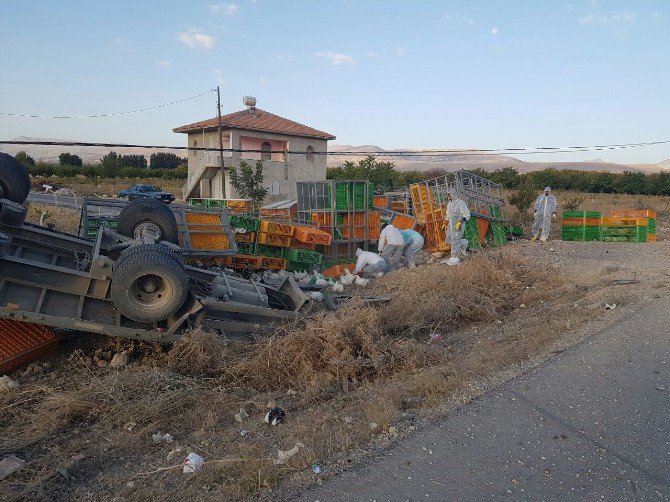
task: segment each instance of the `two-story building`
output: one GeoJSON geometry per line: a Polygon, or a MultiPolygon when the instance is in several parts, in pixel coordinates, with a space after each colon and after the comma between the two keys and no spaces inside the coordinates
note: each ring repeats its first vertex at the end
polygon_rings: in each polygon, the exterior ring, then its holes
{"type": "Polygon", "coordinates": [[[249,105],[245,110],[221,116],[222,145],[224,150],[222,167],[219,148],[218,131],[219,121],[218,117],[174,128],[172,132],[188,134],[188,176],[184,191],[184,199],[196,197],[211,198],[224,198],[224,188],[226,198],[237,198],[235,191],[231,186],[228,172],[231,166],[239,166],[240,161],[244,160],[253,166],[258,159],[263,161],[265,186],[268,190],[267,202],[296,198],[296,181],[322,181],[326,179],[326,156],[328,140],[336,139],[333,135],[276,115],[249,105]]]}

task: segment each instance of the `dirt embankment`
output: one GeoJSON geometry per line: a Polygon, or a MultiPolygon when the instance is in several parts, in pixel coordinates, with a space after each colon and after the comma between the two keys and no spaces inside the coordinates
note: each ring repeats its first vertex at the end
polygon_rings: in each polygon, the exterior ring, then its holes
{"type": "Polygon", "coordinates": [[[667,291],[670,279],[662,264],[670,252],[666,244],[553,243],[543,247],[524,243],[472,257],[457,269],[434,264],[385,276],[362,290],[368,295],[391,295],[393,300],[371,307],[355,300],[335,313],[317,314],[257,344],[227,342],[206,333],[195,333],[170,349],[154,345],[78,335],[64,342],[51,362],[11,376],[19,381],[19,388],[0,393],[0,455],[14,454],[29,462],[20,470],[0,482],[0,491],[9,499],[40,498],[99,499],[241,499],[260,493],[271,497],[274,489],[304,486],[335,473],[412,430],[421,420],[442,413],[447,405],[467,401],[495,383],[520,371],[529,362],[546,356],[558,345],[576,340],[576,329],[587,321],[605,316],[604,302],[633,305],[647,296],[667,291]],[[181,463],[190,451],[205,457],[205,467],[195,475],[182,475],[181,463]],[[275,404],[286,411],[286,422],[275,427],[263,423],[264,414],[275,404]],[[278,463],[278,450],[287,451],[298,445],[296,455],[278,463]],[[152,435],[171,434],[173,442],[153,441],[152,435]],[[632,278],[638,283],[618,286],[613,280],[632,278]],[[110,363],[117,353],[117,361],[128,362],[115,369],[110,363]],[[319,475],[312,471],[314,463],[322,469],[319,475]]]}

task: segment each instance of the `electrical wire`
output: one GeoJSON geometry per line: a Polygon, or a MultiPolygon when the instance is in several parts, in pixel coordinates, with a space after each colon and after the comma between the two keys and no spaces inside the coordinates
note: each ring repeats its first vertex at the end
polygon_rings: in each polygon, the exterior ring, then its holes
{"type": "MultiPolygon", "coordinates": [[[[513,155],[529,155],[536,154],[584,152],[648,147],[657,145],[670,144],[670,140],[660,140],[658,141],[605,145],[554,147],[507,148],[495,149],[448,149],[438,150],[434,149],[375,151],[341,151],[337,152],[329,151],[322,152],[314,151],[308,153],[316,155],[337,156],[364,156],[371,155],[377,157],[400,157],[404,158],[472,155],[487,156],[508,154],[513,155]]],[[[93,142],[0,140],[0,144],[25,145],[79,147],[132,148],[155,149],[161,149],[218,152],[288,154],[307,155],[307,151],[283,150],[274,150],[227,148],[220,149],[216,148],[180,146],[128,144],[93,142]]]]}
{"type": "Polygon", "coordinates": [[[208,95],[216,90],[210,90],[191,97],[154,106],[129,111],[109,113],[105,113],[89,115],[52,116],[20,113],[4,112],[0,111],[0,115],[5,116],[28,118],[53,119],[78,119],[101,118],[112,117],[138,113],[154,110],[185,102],[207,95],[208,95]]]}

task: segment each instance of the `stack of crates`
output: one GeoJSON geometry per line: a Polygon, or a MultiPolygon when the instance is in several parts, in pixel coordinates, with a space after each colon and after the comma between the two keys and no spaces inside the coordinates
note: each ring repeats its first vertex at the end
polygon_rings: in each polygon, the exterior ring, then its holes
{"type": "Polygon", "coordinates": [[[251,211],[252,207],[252,201],[247,199],[228,199],[206,198],[192,198],[188,200],[190,206],[219,207],[223,207],[227,208],[234,213],[245,213],[251,211]]]}
{"type": "Polygon", "coordinates": [[[430,252],[443,251],[448,251],[449,247],[446,243],[447,223],[445,216],[446,209],[438,205],[434,197],[433,192],[427,185],[421,184],[415,184],[410,186],[410,193],[415,214],[416,220],[420,225],[418,229],[425,239],[425,249],[430,252]]]}
{"type": "Polygon", "coordinates": [[[97,235],[99,228],[104,227],[104,228],[117,229],[117,216],[95,216],[88,218],[87,237],[90,239],[95,239],[97,235]]]}
{"type": "Polygon", "coordinates": [[[465,224],[465,232],[464,230],[463,238],[468,240],[468,249],[477,249],[477,250],[482,248],[482,242],[480,238],[480,235],[478,223],[478,218],[470,218],[465,224]]]}
{"type": "Polygon", "coordinates": [[[271,219],[292,220],[296,218],[297,214],[297,201],[293,200],[289,200],[287,201],[282,201],[270,204],[265,206],[260,209],[260,215],[262,218],[271,219]]]}
{"type": "Polygon", "coordinates": [[[657,241],[657,223],[656,225],[657,213],[653,210],[613,210],[610,214],[611,217],[620,218],[647,218],[647,241],[657,241]]]}
{"type": "MultiPolygon", "coordinates": [[[[326,266],[342,260],[349,262],[355,258],[356,248],[368,249],[369,241],[378,239],[381,225],[381,215],[372,210],[375,203],[373,185],[368,181],[329,180],[318,182],[297,182],[298,204],[298,221],[310,225],[332,236],[332,241],[324,249],[326,266]]],[[[384,201],[376,200],[378,204],[384,201]]]]}
{"type": "Polygon", "coordinates": [[[603,217],[601,223],[602,240],[605,242],[647,242],[647,236],[648,218],[626,217],[603,217]]]}
{"type": "Polygon", "coordinates": [[[498,206],[490,206],[488,209],[488,214],[494,218],[495,218],[499,221],[492,220],[490,222],[488,231],[486,235],[487,244],[494,247],[505,245],[507,242],[507,237],[504,224],[502,222],[501,208],[498,206]]]}
{"type": "Polygon", "coordinates": [[[602,230],[601,226],[602,216],[600,212],[596,211],[567,211],[562,214],[561,239],[565,241],[598,241],[602,240],[602,230]]]}

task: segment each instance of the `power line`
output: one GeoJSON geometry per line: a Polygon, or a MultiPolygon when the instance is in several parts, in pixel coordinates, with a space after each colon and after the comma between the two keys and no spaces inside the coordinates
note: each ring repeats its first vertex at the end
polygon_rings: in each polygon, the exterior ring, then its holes
{"type": "Polygon", "coordinates": [[[52,119],[77,119],[100,118],[119,116],[138,113],[162,108],[192,100],[212,93],[215,90],[210,90],[191,97],[154,106],[129,111],[109,113],[105,113],[89,115],[51,116],[21,113],[3,112],[0,111],[0,115],[7,116],[29,118],[52,119]]]}
{"type": "MultiPolygon", "coordinates": [[[[356,151],[322,152],[314,151],[308,153],[316,155],[337,156],[366,156],[370,155],[378,157],[403,157],[407,158],[467,155],[484,155],[488,156],[505,154],[512,155],[524,155],[554,153],[568,153],[639,148],[666,144],[670,144],[670,140],[661,140],[657,141],[604,145],[552,147],[507,148],[493,149],[432,149],[379,151],[356,151]]],[[[157,145],[127,144],[88,142],[44,141],[0,140],[0,144],[79,147],[134,148],[184,150],[198,151],[219,152],[219,148],[157,145]]],[[[269,153],[306,155],[307,151],[283,150],[275,150],[224,148],[223,152],[248,153],[269,153]]]]}

